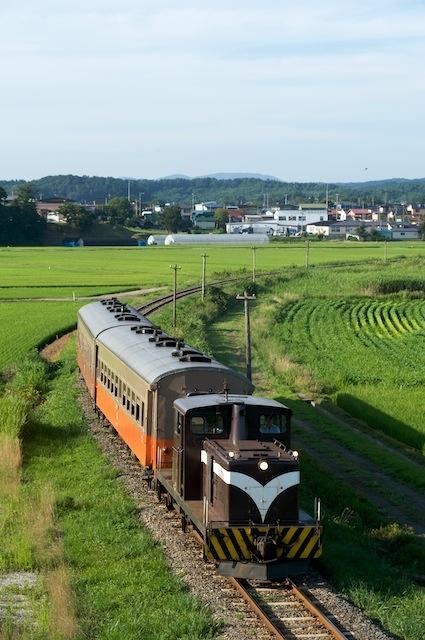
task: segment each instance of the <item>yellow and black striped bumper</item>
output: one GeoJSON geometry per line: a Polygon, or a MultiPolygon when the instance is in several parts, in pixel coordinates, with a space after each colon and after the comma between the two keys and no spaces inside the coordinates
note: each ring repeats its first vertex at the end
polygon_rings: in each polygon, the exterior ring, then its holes
{"type": "Polygon", "coordinates": [[[313,526],[269,527],[235,527],[213,528],[207,532],[206,543],[206,554],[209,559],[215,561],[247,561],[256,562],[261,561],[258,556],[256,541],[260,536],[266,536],[274,541],[275,549],[275,557],[276,561],[307,559],[318,558],[321,554],[321,527],[313,526]]]}

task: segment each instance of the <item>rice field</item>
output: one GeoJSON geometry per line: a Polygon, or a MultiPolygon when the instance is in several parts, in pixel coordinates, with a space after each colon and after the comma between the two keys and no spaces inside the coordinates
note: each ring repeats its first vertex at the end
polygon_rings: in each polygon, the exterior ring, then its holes
{"type": "MultiPolygon", "coordinates": [[[[184,285],[199,281],[201,274],[201,254],[207,252],[207,278],[221,272],[252,268],[252,251],[250,246],[176,246],[167,247],[119,248],[86,247],[82,248],[0,248],[0,299],[20,297],[72,296],[73,291],[78,296],[128,289],[142,288],[165,284],[171,285],[172,279],[170,263],[178,263],[181,268],[178,275],[179,284],[184,285]]],[[[311,265],[359,261],[384,258],[384,243],[312,242],[310,246],[309,261],[311,265]]],[[[303,266],[305,259],[305,243],[274,243],[256,248],[257,270],[268,270],[291,266],[303,266]]],[[[388,244],[388,260],[401,256],[425,256],[425,242],[407,243],[401,242],[388,244]]]]}
{"type": "MultiPolygon", "coordinates": [[[[306,293],[305,277],[294,277],[289,286],[282,285],[280,289],[275,289],[273,305],[269,299],[267,331],[273,326],[273,337],[282,357],[286,357],[289,371],[292,363],[307,370],[311,375],[298,376],[294,383],[304,387],[303,391],[310,391],[313,385],[319,396],[328,395],[340,406],[372,426],[403,442],[420,450],[425,450],[425,398],[423,392],[425,381],[425,298],[422,290],[414,292],[413,287],[419,288],[421,281],[407,277],[400,281],[400,274],[420,274],[420,264],[399,263],[384,273],[371,273],[370,266],[358,267],[354,275],[348,270],[338,269],[339,287],[331,286],[336,274],[322,268],[309,276],[309,293],[306,293]],[[399,293],[383,294],[379,290],[390,288],[391,276],[398,278],[399,293]],[[342,296],[340,291],[345,288],[349,295],[342,296]],[[314,281],[320,294],[314,293],[314,281]],[[387,284],[382,286],[383,274],[387,284]]],[[[261,304],[256,313],[261,315],[261,304]]]]}
{"type": "Polygon", "coordinates": [[[77,310],[84,303],[64,302],[2,302],[0,306],[0,371],[11,365],[15,365],[21,362],[27,352],[52,338],[56,335],[75,325],[77,310]]]}

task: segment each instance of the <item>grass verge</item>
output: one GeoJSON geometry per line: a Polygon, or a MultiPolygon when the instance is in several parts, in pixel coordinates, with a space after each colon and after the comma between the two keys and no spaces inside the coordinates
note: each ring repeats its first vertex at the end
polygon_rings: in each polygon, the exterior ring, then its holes
{"type": "MultiPolygon", "coordinates": [[[[197,639],[214,637],[217,627],[206,608],[186,592],[176,577],[171,574],[162,551],[139,521],[136,506],[117,479],[118,473],[105,460],[87,430],[77,397],[74,340],[65,349],[54,370],[54,375],[44,402],[37,408],[29,437],[25,440],[24,455],[24,477],[33,487],[42,486],[48,479],[55,497],[54,506],[55,528],[63,543],[64,552],[76,599],[76,610],[80,631],[75,637],[100,640],[162,640],[178,638],[197,639]]],[[[59,584],[55,591],[58,603],[67,599],[59,584]]]]}
{"type": "Polygon", "coordinates": [[[36,354],[31,354],[8,384],[0,401],[0,414],[2,419],[0,429],[0,529],[1,542],[0,551],[0,594],[4,605],[0,625],[0,637],[5,639],[28,638],[36,640],[73,638],[78,630],[74,615],[73,601],[67,569],[64,564],[61,541],[55,538],[53,519],[53,495],[47,480],[36,487],[22,482],[22,460],[21,437],[26,437],[34,409],[42,400],[47,387],[46,369],[36,354]]]}

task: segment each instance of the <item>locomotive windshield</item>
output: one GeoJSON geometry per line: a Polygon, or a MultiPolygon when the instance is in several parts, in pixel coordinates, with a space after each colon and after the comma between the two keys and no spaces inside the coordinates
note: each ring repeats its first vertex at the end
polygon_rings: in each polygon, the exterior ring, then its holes
{"type": "Polygon", "coordinates": [[[276,413],[274,414],[261,414],[259,422],[259,432],[262,434],[282,434],[286,432],[286,418],[281,414],[276,413]]]}
{"type": "Polygon", "coordinates": [[[254,407],[249,407],[247,414],[247,432],[248,439],[270,440],[277,439],[287,446],[290,444],[290,415],[281,411],[279,411],[259,406],[254,407]]]}
{"type": "Polygon", "coordinates": [[[205,436],[228,437],[230,426],[230,414],[229,407],[216,407],[204,408],[194,411],[190,416],[190,432],[196,436],[205,436]]]}
{"type": "Polygon", "coordinates": [[[196,435],[223,435],[225,429],[222,415],[214,413],[200,416],[192,416],[190,422],[191,432],[196,435]]]}

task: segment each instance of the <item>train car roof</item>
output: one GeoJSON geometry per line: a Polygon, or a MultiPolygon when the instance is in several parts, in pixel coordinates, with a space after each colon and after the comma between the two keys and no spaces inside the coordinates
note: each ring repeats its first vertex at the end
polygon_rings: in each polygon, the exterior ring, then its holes
{"type": "Polygon", "coordinates": [[[253,406],[261,406],[273,409],[285,409],[285,412],[292,414],[292,410],[279,402],[269,398],[247,395],[228,394],[227,396],[224,394],[196,394],[176,399],[173,404],[180,412],[184,414],[189,411],[197,408],[214,407],[221,405],[243,404],[253,406]]]}
{"type": "Polygon", "coordinates": [[[140,315],[136,309],[128,305],[119,303],[116,298],[111,298],[90,303],[80,308],[78,315],[82,320],[92,335],[96,338],[104,331],[114,326],[131,326],[135,324],[135,320],[126,320],[122,317],[136,316],[144,323],[152,325],[151,321],[140,315]],[[126,312],[119,311],[124,308],[126,312]]]}
{"type": "MultiPolygon", "coordinates": [[[[155,328],[154,324],[131,307],[124,305],[125,310],[115,312],[113,306],[102,301],[88,304],[80,310],[79,315],[99,344],[103,345],[118,357],[126,365],[149,384],[154,385],[164,378],[168,376],[186,371],[197,371],[201,372],[222,371],[231,388],[231,379],[238,378],[246,382],[247,394],[253,391],[253,385],[246,377],[214,359],[207,356],[192,348],[187,343],[175,343],[175,339],[161,332],[160,337],[170,341],[170,346],[152,341],[152,334],[135,332],[144,327],[155,328]],[[132,320],[124,319],[133,316],[132,320]],[[120,315],[123,319],[119,320],[120,315]],[[189,354],[185,355],[187,350],[189,354]]],[[[202,391],[202,377],[199,384],[202,391]]]]}

